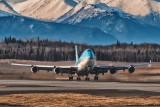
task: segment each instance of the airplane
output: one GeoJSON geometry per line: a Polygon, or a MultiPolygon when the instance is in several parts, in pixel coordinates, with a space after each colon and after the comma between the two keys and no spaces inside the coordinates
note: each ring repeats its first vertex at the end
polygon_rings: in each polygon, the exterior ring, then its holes
{"type": "Polygon", "coordinates": [[[95,81],[98,81],[99,79],[99,74],[100,74],[104,75],[105,73],[110,72],[110,74],[114,74],[118,72],[116,71],[123,70],[125,71],[127,68],[129,73],[134,73],[135,71],[135,67],[142,66],[151,66],[151,61],[148,63],[144,63],[134,64],[122,66],[104,66],[96,65],[95,62],[95,56],[92,50],[91,49],[87,49],[82,53],[80,57],[79,58],[78,53],[77,46],[75,46],[75,53],[76,63],[74,65],[70,66],[56,66],[38,65],[26,64],[10,63],[12,65],[18,66],[31,67],[31,71],[34,73],[36,73],[40,70],[53,71],[57,74],[68,74],[69,80],[72,81],[73,79],[73,77],[74,73],[77,77],[77,81],[81,81],[81,76],[85,76],[85,80],[88,81],[90,80],[89,75],[91,74],[95,75],[94,78],[95,81]]]}

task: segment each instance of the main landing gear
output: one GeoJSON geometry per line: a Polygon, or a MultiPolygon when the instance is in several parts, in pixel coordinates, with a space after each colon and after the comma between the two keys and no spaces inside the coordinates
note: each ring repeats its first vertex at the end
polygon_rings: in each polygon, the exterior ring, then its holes
{"type": "Polygon", "coordinates": [[[90,78],[87,76],[86,75],[85,81],[90,81],[90,78]]]}
{"type": "Polygon", "coordinates": [[[94,81],[98,81],[99,79],[100,78],[96,75],[94,78],[94,81]]]}
{"type": "Polygon", "coordinates": [[[69,75],[69,81],[73,81],[73,76],[71,75],[69,75]]]}
{"type": "MultiPolygon", "coordinates": [[[[73,81],[73,76],[71,75],[69,75],[69,81],[73,81]]],[[[81,79],[79,75],[77,78],[77,81],[81,81],[81,79]]]]}
{"type": "Polygon", "coordinates": [[[81,81],[81,79],[79,75],[77,78],[77,81],[81,81]]]}
{"type": "MultiPolygon", "coordinates": [[[[99,79],[98,75],[95,75],[94,80],[94,81],[98,81],[99,79]]],[[[69,77],[69,81],[73,81],[73,76],[71,75],[67,76],[69,77]]],[[[90,80],[89,76],[86,76],[85,81],[90,81],[90,80]]],[[[77,78],[77,81],[81,81],[81,77],[79,75],[77,78]]]]}

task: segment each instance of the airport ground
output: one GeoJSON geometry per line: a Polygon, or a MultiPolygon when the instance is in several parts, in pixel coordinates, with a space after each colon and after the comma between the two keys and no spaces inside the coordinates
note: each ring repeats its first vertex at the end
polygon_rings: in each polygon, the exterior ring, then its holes
{"type": "MultiPolygon", "coordinates": [[[[73,106],[81,107],[86,106],[88,107],[93,106],[97,107],[106,106],[160,106],[160,68],[159,63],[153,63],[151,68],[144,67],[140,68],[137,68],[136,72],[132,74],[127,73],[129,72],[120,71],[116,74],[112,75],[108,73],[103,76],[101,74],[99,82],[92,81],[94,76],[90,76],[91,82],[85,82],[83,77],[81,82],[73,81],[68,81],[68,75],[56,75],[52,72],[46,73],[48,72],[42,71],[38,72],[37,74],[33,74],[30,72],[30,68],[19,67],[15,66],[10,66],[7,61],[16,61],[21,63],[25,63],[55,65],[70,65],[75,63],[73,62],[43,62],[37,61],[15,60],[0,60],[0,106],[13,107],[22,106],[46,106],[75,107],[73,106]]],[[[130,63],[116,62],[106,62],[98,61],[97,64],[108,65],[125,65],[130,63]]]]}

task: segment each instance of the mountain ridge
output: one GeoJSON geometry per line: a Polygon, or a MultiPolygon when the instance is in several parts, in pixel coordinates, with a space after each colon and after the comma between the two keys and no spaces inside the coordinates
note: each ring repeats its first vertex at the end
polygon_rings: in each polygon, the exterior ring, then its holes
{"type": "Polygon", "coordinates": [[[153,12],[160,12],[160,2],[159,2],[155,0],[53,0],[25,0],[27,1],[12,4],[13,9],[17,11],[19,13],[23,15],[40,19],[47,20],[55,20],[60,17],[64,15],[67,12],[79,4],[90,4],[103,3],[111,7],[116,7],[122,10],[127,13],[137,16],[145,16],[153,12]],[[44,15],[40,14],[43,13],[44,15]],[[53,12],[50,12],[51,11],[53,12]]]}
{"type": "Polygon", "coordinates": [[[10,6],[10,4],[7,4],[9,3],[4,0],[0,0],[0,10],[8,12],[14,14],[19,14],[12,8],[14,7],[10,6]]]}
{"type": "Polygon", "coordinates": [[[73,0],[28,0],[26,1],[21,3],[17,3],[12,5],[15,10],[19,13],[25,16],[27,16],[35,18],[49,20],[53,20],[61,16],[67,12],[71,9],[76,5],[78,4],[73,0]]]}
{"type": "Polygon", "coordinates": [[[23,39],[24,38],[30,38],[35,37],[46,38],[56,40],[60,40],[70,42],[75,42],[91,44],[96,45],[100,44],[103,45],[115,43],[117,40],[116,38],[111,35],[104,32],[96,28],[80,27],[67,24],[58,23],[52,22],[41,21],[36,19],[29,18],[16,15],[7,15],[4,17],[0,17],[0,26],[4,26],[0,29],[0,36],[1,40],[4,36],[12,36],[14,37],[23,39]],[[18,28],[16,27],[21,26],[18,28]]]}
{"type": "Polygon", "coordinates": [[[74,14],[72,14],[73,10],[72,10],[58,20],[57,21],[61,23],[67,23],[78,26],[86,27],[90,26],[91,27],[96,27],[102,30],[103,31],[113,35],[119,40],[123,42],[132,42],[136,43],[147,42],[155,43],[154,42],[158,43],[160,42],[159,40],[160,28],[158,27],[159,23],[156,27],[153,22],[151,25],[150,23],[146,23],[145,18],[144,19],[138,18],[132,15],[128,14],[117,8],[110,7],[102,3],[98,3],[100,4],[92,5],[88,5],[87,3],[86,7],[83,7],[78,11],[74,14]]]}
{"type": "MultiPolygon", "coordinates": [[[[18,16],[10,14],[4,12],[0,12],[0,16],[1,18],[5,16],[8,20],[13,20],[18,23],[8,22],[6,19],[3,23],[1,20],[1,25],[5,26],[4,23],[12,25],[7,28],[14,27],[11,29],[17,32],[23,32],[21,34],[26,36],[26,34],[33,36],[39,35],[44,37],[48,37],[46,34],[50,35],[49,37],[53,37],[51,35],[59,35],[59,37],[55,36],[58,39],[62,38],[62,40],[73,41],[78,38],[72,35],[76,35],[79,38],[80,42],[93,43],[94,39],[97,43],[104,44],[106,43],[103,41],[108,41],[108,43],[112,43],[117,40],[123,42],[129,42],[140,43],[145,42],[158,43],[160,42],[159,38],[160,30],[160,2],[153,0],[95,0],[37,0],[24,0],[26,1],[21,1],[17,3],[17,0],[14,4],[10,3],[4,6],[8,7],[12,6],[10,10],[14,9],[18,13],[18,16]],[[22,26],[21,31],[13,28],[16,26],[22,26]],[[53,32],[56,29],[57,34],[53,32]],[[28,21],[24,23],[24,20],[28,20],[28,21]],[[10,15],[10,18],[6,17],[10,15]],[[69,37],[64,37],[67,35],[69,37]],[[85,40],[85,36],[87,39],[85,40]],[[30,23],[30,25],[27,24],[30,23]],[[102,39],[105,38],[105,40],[102,39]]],[[[4,33],[5,28],[6,30],[6,34],[8,33],[6,27],[2,28],[4,33]]],[[[12,34],[15,32],[9,32],[12,34]]],[[[12,2],[15,0],[11,0],[12,2]]],[[[1,4],[5,4],[4,2],[1,4]]],[[[79,41],[75,40],[77,42],[79,41]]]]}

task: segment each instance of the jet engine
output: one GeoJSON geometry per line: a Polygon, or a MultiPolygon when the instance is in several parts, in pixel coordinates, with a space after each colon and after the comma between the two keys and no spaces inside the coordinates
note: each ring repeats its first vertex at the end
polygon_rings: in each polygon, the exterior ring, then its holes
{"type": "Polygon", "coordinates": [[[114,68],[116,67],[112,67],[110,70],[110,74],[114,74],[118,71],[114,68]]]}
{"type": "Polygon", "coordinates": [[[128,69],[129,74],[130,73],[134,73],[135,69],[133,65],[131,65],[128,69]]]}
{"type": "Polygon", "coordinates": [[[31,68],[32,73],[37,73],[38,72],[38,68],[35,66],[31,68]]]}
{"type": "Polygon", "coordinates": [[[61,69],[59,68],[55,68],[54,71],[57,75],[58,74],[61,72],[61,69]]]}

